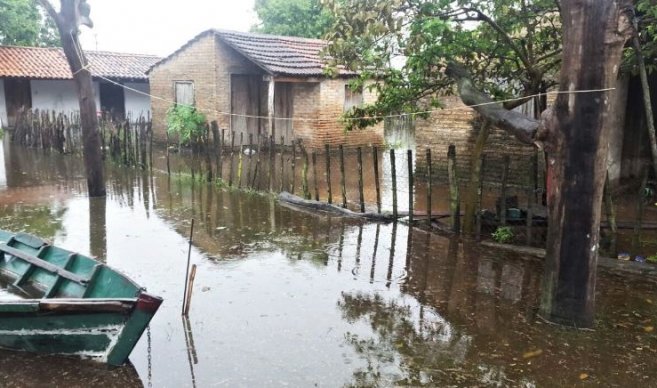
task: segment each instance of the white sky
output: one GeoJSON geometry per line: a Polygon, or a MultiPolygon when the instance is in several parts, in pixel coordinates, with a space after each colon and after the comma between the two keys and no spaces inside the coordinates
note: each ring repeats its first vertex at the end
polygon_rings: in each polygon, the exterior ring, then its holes
{"type": "Polygon", "coordinates": [[[94,23],[93,30],[82,26],[80,39],[84,49],[151,54],[162,56],[168,55],[199,33],[210,28],[217,28],[241,31],[247,31],[258,20],[252,8],[255,0],[87,0],[91,7],[91,18],[94,23]]]}

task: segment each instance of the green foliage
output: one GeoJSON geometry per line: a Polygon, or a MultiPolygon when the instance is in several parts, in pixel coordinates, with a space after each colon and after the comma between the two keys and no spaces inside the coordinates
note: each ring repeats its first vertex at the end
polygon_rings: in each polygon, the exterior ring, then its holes
{"type": "MultiPolygon", "coordinates": [[[[407,113],[430,110],[440,106],[439,95],[454,93],[453,81],[444,74],[448,61],[456,61],[470,71],[477,86],[495,98],[501,99],[545,92],[556,84],[561,52],[561,33],[558,3],[552,0],[366,0],[352,2],[328,0],[327,5],[335,15],[336,22],[327,37],[331,42],[327,53],[334,66],[343,65],[362,72],[362,78],[375,78],[379,81],[372,86],[380,95],[377,103],[352,112],[353,116],[363,115],[378,116],[394,113],[407,113]]],[[[353,126],[372,124],[366,121],[353,126]]]]}
{"type": "Polygon", "coordinates": [[[181,143],[188,144],[198,142],[203,136],[207,134],[207,120],[204,114],[198,112],[195,108],[187,106],[172,106],[167,112],[167,131],[171,134],[178,135],[181,143]]]}
{"type": "Polygon", "coordinates": [[[654,255],[653,255],[646,257],[646,260],[647,262],[657,264],[657,254],[656,254],[654,255]]]}
{"type": "MultiPolygon", "coordinates": [[[[646,69],[649,74],[657,69],[657,0],[638,0],[636,3],[636,23],[639,33],[639,37],[643,54],[646,64],[646,69]]],[[[623,66],[626,71],[629,70],[633,72],[637,72],[636,54],[635,56],[630,44],[625,53],[623,66]]]]}
{"type": "Polygon", "coordinates": [[[498,227],[495,231],[495,232],[491,234],[492,238],[497,242],[502,244],[510,242],[513,238],[514,234],[511,228],[507,226],[502,226],[504,227],[498,227]]]}
{"type": "Polygon", "coordinates": [[[30,46],[56,46],[60,45],[59,37],[54,23],[50,18],[45,16],[34,0],[0,0],[0,44],[5,45],[30,46]]]}
{"type": "Polygon", "coordinates": [[[254,10],[260,20],[259,24],[252,27],[252,31],[270,34],[311,38],[321,38],[329,29],[333,22],[333,15],[323,8],[320,0],[255,0],[254,10]]]}

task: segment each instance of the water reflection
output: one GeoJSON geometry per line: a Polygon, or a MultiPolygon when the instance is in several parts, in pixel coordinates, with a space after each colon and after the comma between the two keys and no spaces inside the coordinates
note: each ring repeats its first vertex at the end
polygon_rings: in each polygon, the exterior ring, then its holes
{"type": "MultiPolygon", "coordinates": [[[[475,244],[429,234],[398,224],[373,224],[280,206],[271,196],[224,190],[167,176],[108,166],[109,196],[103,201],[89,200],[81,194],[84,180],[70,169],[65,176],[51,156],[21,150],[18,161],[6,162],[8,187],[0,193],[0,227],[37,233],[74,250],[93,253],[165,298],[165,303],[130,358],[143,382],[149,386],[331,386],[366,385],[557,386],[578,384],[583,372],[593,384],[626,386],[657,381],[657,338],[647,327],[654,326],[656,292],[650,284],[602,275],[598,289],[599,320],[595,332],[582,332],[560,329],[535,320],[541,264],[525,258],[477,248],[475,244]],[[189,319],[181,321],[180,315],[186,260],[186,237],[192,217],[197,224],[191,261],[198,266],[193,305],[189,319]],[[32,162],[49,171],[30,170],[32,162]],[[40,174],[37,182],[25,172],[40,174]]],[[[67,377],[51,377],[67,362],[53,361],[41,366],[24,359],[28,369],[45,368],[43,384],[66,385],[67,377]]],[[[9,376],[3,381],[22,382],[2,358],[0,376],[9,376]]],[[[97,369],[79,363],[80,374],[104,377],[97,369]]]]}

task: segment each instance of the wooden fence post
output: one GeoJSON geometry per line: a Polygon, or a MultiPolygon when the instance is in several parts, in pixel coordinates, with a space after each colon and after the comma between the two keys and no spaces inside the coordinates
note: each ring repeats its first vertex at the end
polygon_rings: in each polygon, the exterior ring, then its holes
{"type": "Polygon", "coordinates": [[[378,154],[378,148],[373,145],[372,150],[374,176],[376,196],[377,208],[377,212],[381,214],[381,199],[380,186],[379,177],[378,154]]]}
{"type": "Polygon", "coordinates": [[[454,233],[460,233],[460,206],[459,185],[456,168],[456,149],[454,144],[450,144],[448,150],[448,172],[449,184],[450,200],[451,228],[454,233]]]}
{"type": "Polygon", "coordinates": [[[432,166],[431,153],[431,149],[427,148],[426,151],[427,175],[427,196],[426,200],[427,216],[427,224],[429,229],[433,228],[432,227],[432,166]]]}
{"type": "Polygon", "coordinates": [[[346,184],[345,174],[344,157],[344,151],[343,146],[341,143],[339,146],[339,164],[341,175],[340,183],[341,185],[342,203],[342,207],[345,208],[347,207],[346,184]]]}
{"type": "Polygon", "coordinates": [[[394,149],[390,149],[389,153],[390,153],[391,170],[392,180],[392,196],[393,216],[396,220],[398,214],[397,191],[397,187],[396,164],[396,157],[394,149]]]}
{"type": "Polygon", "coordinates": [[[364,189],[363,176],[362,150],[360,146],[357,149],[357,158],[358,180],[359,197],[360,207],[360,211],[364,213],[365,211],[364,189]]]}
{"type": "Polygon", "coordinates": [[[413,155],[412,150],[408,149],[407,152],[408,179],[409,199],[408,209],[409,215],[409,225],[413,226],[412,225],[414,221],[414,183],[413,160],[413,155]]]}
{"type": "Polygon", "coordinates": [[[331,178],[330,171],[331,173],[330,160],[331,162],[330,152],[330,148],[329,144],[325,144],[326,162],[326,173],[327,185],[328,197],[327,202],[332,205],[332,197],[331,178]]]}

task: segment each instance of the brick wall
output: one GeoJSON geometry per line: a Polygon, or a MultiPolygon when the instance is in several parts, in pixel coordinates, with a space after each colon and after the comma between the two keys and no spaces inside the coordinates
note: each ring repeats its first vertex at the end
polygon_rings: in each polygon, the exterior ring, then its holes
{"type": "Polygon", "coordinates": [[[217,119],[217,115],[213,114],[215,110],[217,96],[214,79],[215,75],[214,35],[205,35],[186,47],[164,62],[153,68],[149,75],[150,88],[152,95],[164,98],[168,101],[152,98],[151,103],[154,137],[158,141],[164,141],[166,137],[166,112],[173,105],[170,101],[175,101],[174,81],[194,81],[195,105],[211,120],[217,119]]]}
{"type": "Polygon", "coordinates": [[[153,69],[149,75],[151,91],[153,95],[163,97],[168,101],[157,99],[151,101],[153,120],[154,138],[158,141],[164,141],[166,128],[166,111],[173,105],[171,101],[175,100],[174,81],[193,81],[195,92],[195,104],[198,110],[205,114],[209,121],[217,120],[220,128],[230,129],[230,118],[231,98],[231,85],[230,80],[231,74],[245,74],[260,75],[264,73],[261,69],[211,34],[207,34],[198,38],[180,51],[153,69]]]}
{"type": "MultiPolygon", "coordinates": [[[[313,131],[314,135],[309,146],[315,148],[322,148],[327,143],[333,146],[341,144],[352,146],[359,146],[380,145],[384,143],[383,128],[383,123],[365,129],[345,131],[343,123],[338,118],[343,114],[345,97],[345,87],[348,81],[344,79],[326,79],[321,82],[319,89],[319,118],[322,120],[316,123],[313,131]]],[[[364,88],[363,97],[363,101],[365,104],[374,102],[376,98],[375,92],[371,92],[364,88]]]]}
{"type": "MultiPolygon", "coordinates": [[[[458,96],[449,96],[441,99],[444,105],[444,109],[433,112],[428,119],[416,119],[417,169],[418,174],[426,174],[426,148],[430,148],[432,153],[432,179],[442,181],[447,180],[447,152],[450,144],[455,144],[457,155],[457,171],[461,180],[466,181],[469,177],[471,152],[474,147],[478,132],[478,125],[475,124],[476,116],[475,110],[465,107],[458,96]]],[[[501,178],[504,155],[509,155],[510,161],[509,184],[524,185],[529,184],[530,172],[532,168],[532,157],[535,153],[533,147],[522,144],[506,132],[498,129],[492,129],[484,150],[487,155],[484,176],[487,183],[499,182],[501,178]]],[[[542,157],[539,156],[539,171],[542,157]]]]}

